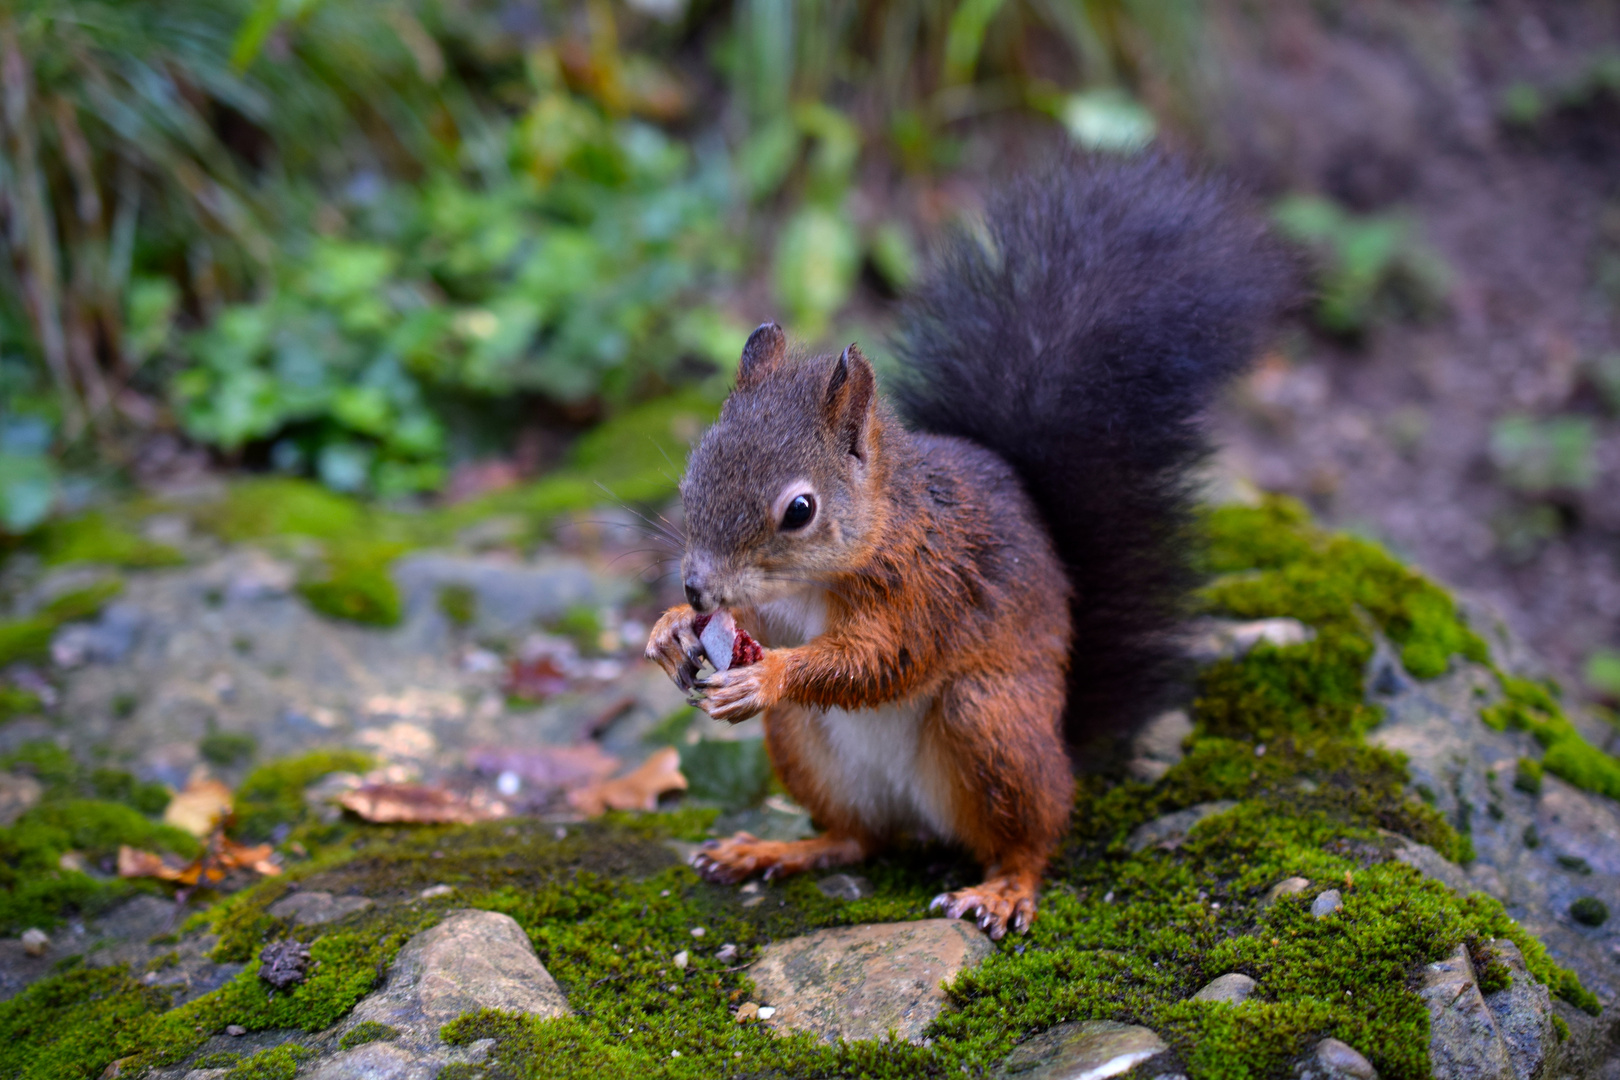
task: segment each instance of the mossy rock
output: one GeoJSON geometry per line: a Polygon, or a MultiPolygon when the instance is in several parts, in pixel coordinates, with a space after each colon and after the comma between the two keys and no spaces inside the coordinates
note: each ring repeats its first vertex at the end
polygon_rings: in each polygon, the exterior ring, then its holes
{"type": "MultiPolygon", "coordinates": [[[[1028,936],[1010,936],[948,989],[953,1006],[926,1031],[927,1045],[863,1040],[832,1045],[736,1023],[731,1010],[751,993],[746,970],[716,953],[730,943],[746,962],[765,943],[821,927],[925,918],[929,898],[979,872],[958,851],[901,847],[860,866],[873,892],[852,902],[822,895],[811,876],[767,884],[752,907],[737,889],[707,884],[678,861],[665,842],[702,840],[712,829],[714,811],[618,816],[580,827],[517,820],[457,828],[299,827],[310,860],[212,908],[188,929],[218,933],[215,959],[250,962],[232,983],[178,1008],[127,970],[78,970],[55,975],[0,1006],[0,1076],[94,1076],[116,1059],[134,1068],[182,1063],[225,1026],[302,1029],[317,1039],[369,992],[402,944],[452,906],[502,911],[521,924],[576,1015],[547,1021],[498,1013],[467,1015],[442,1030],[452,1044],[493,1038],[487,1075],[897,1077],[990,1074],[1019,1042],[1063,1022],[1097,1019],[1145,1025],[1162,1035],[1191,1078],[1282,1076],[1305,1050],[1328,1036],[1355,1046],[1388,1079],[1428,1077],[1428,1012],[1411,988],[1414,974],[1466,943],[1508,938],[1522,950],[1529,975],[1579,1007],[1595,1009],[1593,998],[1488,896],[1458,894],[1391,857],[1390,831],[1462,860],[1468,843],[1441,814],[1409,794],[1403,758],[1363,739],[1379,716],[1366,705],[1364,671],[1382,636],[1395,644],[1412,674],[1438,674],[1461,662],[1490,663],[1488,651],[1442,591],[1370,543],[1317,531],[1294,504],[1217,510],[1209,519],[1211,584],[1201,596],[1209,614],[1241,618],[1294,616],[1317,630],[1312,642],[1262,646],[1202,673],[1186,756],[1155,784],[1091,775],[1080,782],[1070,834],[1048,871],[1039,918],[1028,936]],[[371,897],[375,906],[313,937],[311,979],[284,994],[266,995],[250,964],[264,944],[296,932],[267,909],[292,886],[371,897]],[[1164,814],[1220,799],[1236,805],[1201,821],[1174,849],[1129,850],[1130,832],[1164,814]],[[1209,979],[1236,970],[1259,984],[1242,1008],[1191,998],[1209,979]],[[1330,887],[1342,893],[1342,908],[1322,919],[1310,914],[1313,895],[1330,887]],[[1267,902],[1272,885],[1298,875],[1311,889],[1267,902]],[[423,889],[448,883],[452,895],[423,900],[423,889]]],[[[248,832],[302,819],[302,787],[337,764],[328,759],[262,767],[238,793],[239,820],[248,832]]],[[[1565,739],[1551,695],[1507,687],[1521,712],[1500,720],[1552,729],[1551,749],[1565,739]]],[[[1504,976],[1483,961],[1484,980],[1496,986],[1504,976]]]]}

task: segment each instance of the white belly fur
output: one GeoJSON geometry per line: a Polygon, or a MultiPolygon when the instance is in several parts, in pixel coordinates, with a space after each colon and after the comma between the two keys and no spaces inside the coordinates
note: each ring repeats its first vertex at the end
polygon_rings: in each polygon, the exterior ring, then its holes
{"type": "MultiPolygon", "coordinates": [[[[856,809],[860,818],[878,832],[921,831],[942,839],[955,839],[949,783],[925,731],[925,718],[934,703],[927,698],[890,703],[877,709],[848,711],[837,708],[809,714],[809,728],[820,736],[819,753],[804,754],[807,765],[812,763],[824,790],[842,804],[856,809]]],[[[820,589],[805,588],[758,607],[770,647],[790,647],[807,642],[825,631],[826,598],[820,589]]]]}

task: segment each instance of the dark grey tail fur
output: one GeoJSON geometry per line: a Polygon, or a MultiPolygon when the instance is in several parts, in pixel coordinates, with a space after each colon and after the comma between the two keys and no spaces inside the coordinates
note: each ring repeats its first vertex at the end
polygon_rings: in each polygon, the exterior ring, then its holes
{"type": "Polygon", "coordinates": [[[955,236],[905,303],[897,340],[904,364],[891,394],[905,417],[920,430],[967,438],[998,453],[1014,467],[1044,516],[1075,588],[1073,661],[1066,729],[1072,745],[1129,729],[1159,703],[1175,669],[1172,632],[1196,583],[1189,552],[1190,471],[1208,452],[1200,418],[1224,383],[1245,367],[1296,288],[1292,261],[1226,187],[1159,155],[1123,160],[1067,159],[1044,176],[1012,184],[988,207],[988,235],[955,236]]]}

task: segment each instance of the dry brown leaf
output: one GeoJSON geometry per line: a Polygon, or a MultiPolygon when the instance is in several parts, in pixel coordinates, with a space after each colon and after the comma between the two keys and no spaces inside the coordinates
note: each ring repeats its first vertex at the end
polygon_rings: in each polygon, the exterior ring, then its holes
{"type": "Polygon", "coordinates": [[[120,878],[155,878],[189,886],[204,882],[212,883],[222,880],[230,869],[249,869],[266,876],[280,875],[282,869],[272,858],[274,849],[269,845],[246,846],[226,837],[222,828],[212,833],[201,855],[184,865],[157,854],[123,845],[119,848],[117,867],[120,878]]]}
{"type": "Polygon", "coordinates": [[[622,777],[604,781],[571,791],[567,799],[573,807],[589,817],[598,816],[608,809],[627,810],[655,810],[658,797],[665,792],[688,789],[688,782],[679,769],[679,753],[674,747],[665,747],[656,752],[634,771],[622,777]]]}
{"type": "Polygon", "coordinates": [[[499,801],[476,801],[446,789],[420,785],[387,783],[366,785],[343,794],[338,800],[342,806],[368,821],[380,823],[469,824],[508,816],[508,808],[499,801]]]}
{"type": "Polygon", "coordinates": [[[480,747],[470,751],[468,758],[473,767],[482,773],[495,775],[511,771],[526,782],[540,788],[572,788],[598,783],[608,778],[622,764],[618,758],[606,753],[595,742],[587,742],[576,746],[480,747]]]}
{"type": "Polygon", "coordinates": [[[232,794],[229,788],[218,780],[198,777],[191,780],[184,789],[173,797],[164,812],[163,823],[183,829],[200,838],[210,836],[218,825],[229,815],[232,805],[232,794]]]}
{"type": "Polygon", "coordinates": [[[120,845],[117,857],[117,872],[121,878],[154,878],[173,881],[179,881],[186,868],[167,864],[161,856],[155,853],[133,848],[127,845],[120,845]]]}

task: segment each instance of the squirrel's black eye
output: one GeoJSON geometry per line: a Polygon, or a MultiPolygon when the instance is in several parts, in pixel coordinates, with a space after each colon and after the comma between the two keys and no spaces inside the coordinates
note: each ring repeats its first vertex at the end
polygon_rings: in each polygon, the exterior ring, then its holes
{"type": "Polygon", "coordinates": [[[796,530],[804,527],[813,519],[815,511],[815,502],[813,497],[807,494],[800,494],[792,499],[783,512],[781,526],[782,530],[796,530]]]}

